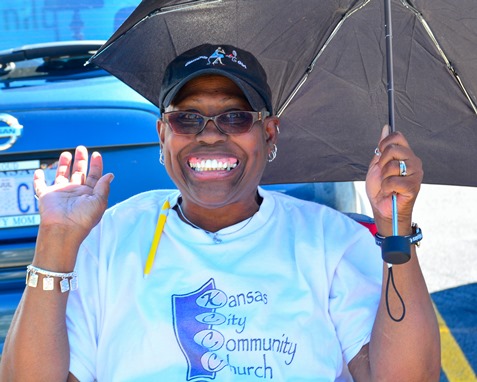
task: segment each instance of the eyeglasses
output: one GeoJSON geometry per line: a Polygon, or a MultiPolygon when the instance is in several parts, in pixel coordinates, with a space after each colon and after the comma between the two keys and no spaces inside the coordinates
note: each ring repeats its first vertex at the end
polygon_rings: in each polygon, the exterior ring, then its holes
{"type": "Polygon", "coordinates": [[[255,122],[260,121],[268,115],[268,112],[242,111],[231,111],[219,114],[215,116],[209,117],[196,112],[178,111],[167,112],[162,114],[162,118],[164,122],[168,123],[174,133],[180,135],[196,135],[202,132],[209,120],[213,121],[217,129],[223,134],[234,135],[243,134],[249,132],[253,126],[255,122]]]}

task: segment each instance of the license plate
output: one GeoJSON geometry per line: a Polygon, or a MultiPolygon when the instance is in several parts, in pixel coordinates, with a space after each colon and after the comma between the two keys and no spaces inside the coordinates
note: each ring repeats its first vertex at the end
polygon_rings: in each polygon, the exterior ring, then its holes
{"type": "Polygon", "coordinates": [[[56,162],[50,163],[51,164],[43,163],[39,160],[29,160],[27,161],[5,162],[0,162],[0,229],[19,227],[34,226],[39,224],[40,220],[38,202],[35,197],[35,193],[33,185],[33,174],[36,169],[43,167],[47,184],[53,184],[56,171],[56,162]]]}

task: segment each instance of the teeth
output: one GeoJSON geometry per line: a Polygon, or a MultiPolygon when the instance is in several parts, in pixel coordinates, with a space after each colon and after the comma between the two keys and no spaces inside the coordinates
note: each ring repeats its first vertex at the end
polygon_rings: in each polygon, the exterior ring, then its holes
{"type": "Polygon", "coordinates": [[[221,171],[225,170],[229,171],[237,166],[237,162],[234,163],[218,161],[215,159],[212,160],[208,159],[207,160],[203,160],[192,163],[189,162],[189,166],[196,171],[202,172],[203,171],[221,171]]]}

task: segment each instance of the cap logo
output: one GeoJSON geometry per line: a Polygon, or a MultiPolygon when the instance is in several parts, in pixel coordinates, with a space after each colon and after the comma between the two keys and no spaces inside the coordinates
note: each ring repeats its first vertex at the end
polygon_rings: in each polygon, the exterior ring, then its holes
{"type": "Polygon", "coordinates": [[[237,53],[234,49],[231,54],[227,54],[222,47],[218,47],[210,56],[199,56],[185,63],[185,67],[197,61],[202,60],[207,60],[207,65],[212,65],[212,66],[220,64],[225,66],[228,61],[228,59],[225,64],[222,59],[227,58],[232,62],[237,64],[241,66],[245,69],[248,67],[242,61],[238,59],[237,53]]]}

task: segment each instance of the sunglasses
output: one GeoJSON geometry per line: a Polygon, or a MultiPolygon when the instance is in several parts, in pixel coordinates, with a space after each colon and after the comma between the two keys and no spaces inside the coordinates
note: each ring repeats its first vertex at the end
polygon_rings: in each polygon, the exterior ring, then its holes
{"type": "Polygon", "coordinates": [[[201,133],[205,128],[209,120],[213,121],[217,129],[223,134],[234,135],[243,134],[249,132],[255,123],[255,122],[260,121],[268,115],[268,112],[242,111],[231,111],[219,114],[215,116],[209,117],[196,112],[180,111],[167,112],[162,114],[162,120],[169,125],[172,131],[178,135],[196,135],[201,133]]]}

